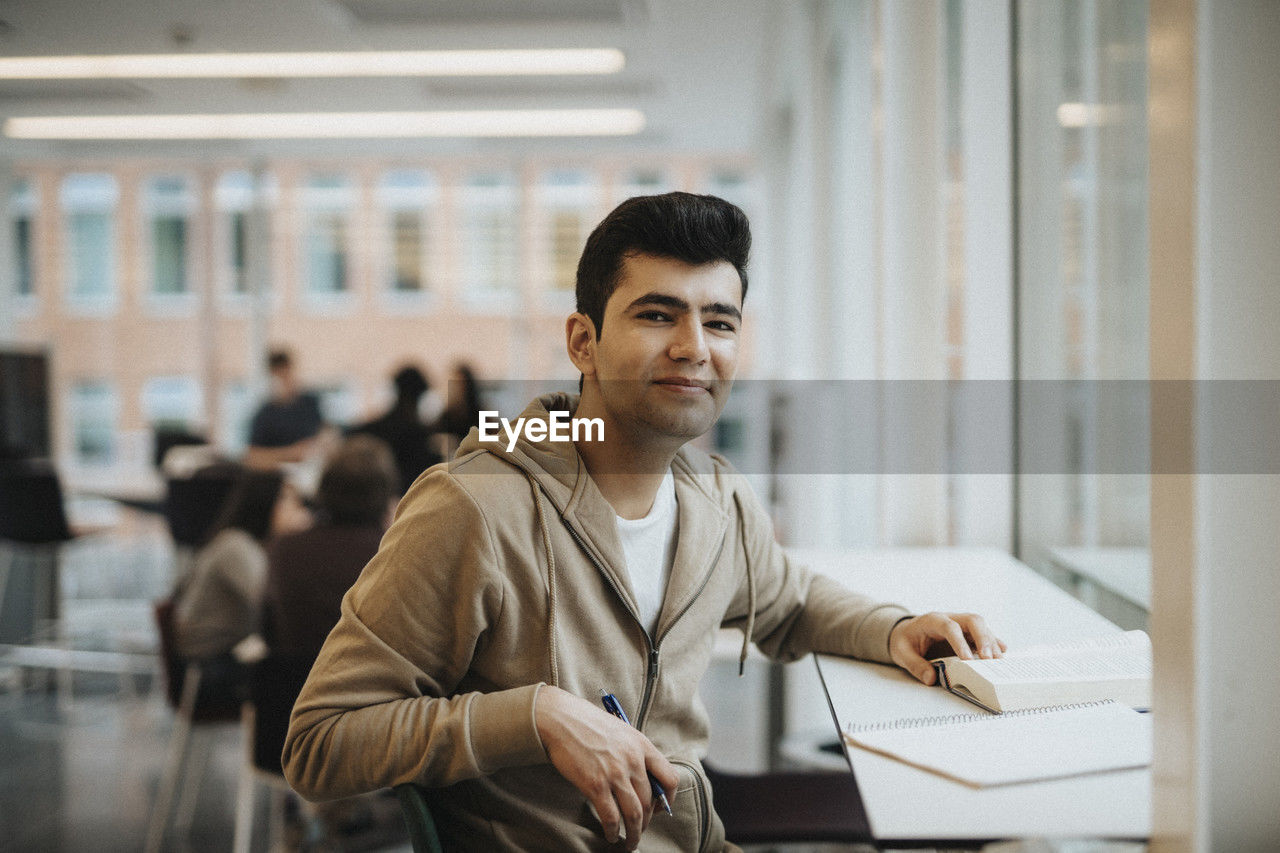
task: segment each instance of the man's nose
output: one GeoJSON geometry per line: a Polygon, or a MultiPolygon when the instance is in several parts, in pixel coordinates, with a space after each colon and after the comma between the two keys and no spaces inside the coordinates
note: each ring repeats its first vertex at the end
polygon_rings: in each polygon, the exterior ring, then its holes
{"type": "Polygon", "coordinates": [[[685,360],[701,363],[706,361],[710,357],[705,332],[700,322],[691,318],[678,324],[674,331],[675,336],[669,351],[670,357],[674,360],[685,360]]]}

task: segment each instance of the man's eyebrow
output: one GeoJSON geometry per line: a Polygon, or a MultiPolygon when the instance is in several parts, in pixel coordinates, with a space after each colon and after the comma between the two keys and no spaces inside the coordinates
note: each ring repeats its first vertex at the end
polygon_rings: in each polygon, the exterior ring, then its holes
{"type": "MultiPolygon", "coordinates": [[[[686,300],[667,294],[656,292],[649,292],[637,298],[628,306],[628,310],[647,305],[661,306],[680,311],[686,311],[690,310],[690,305],[686,300]]],[[[702,306],[703,313],[722,314],[732,317],[737,320],[741,321],[741,312],[737,307],[729,303],[715,302],[702,306]]]]}

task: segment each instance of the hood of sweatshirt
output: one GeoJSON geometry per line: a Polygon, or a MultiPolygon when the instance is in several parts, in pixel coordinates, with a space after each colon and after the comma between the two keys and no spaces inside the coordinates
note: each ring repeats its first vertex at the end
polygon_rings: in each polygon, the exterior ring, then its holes
{"type": "MultiPolygon", "coordinates": [[[[498,428],[499,441],[480,441],[478,428],[473,428],[462,442],[450,466],[459,466],[476,453],[487,453],[520,469],[547,499],[584,549],[602,569],[634,613],[638,613],[612,506],[602,496],[572,441],[529,440],[523,428],[512,450],[507,450],[509,439],[503,427],[498,428]]],[[[706,454],[684,446],[671,463],[676,483],[680,536],[658,629],[659,635],[670,615],[692,600],[714,562],[712,555],[724,540],[730,517],[731,488],[722,490],[723,498],[716,498],[713,479],[726,476],[727,470],[706,454]]],[[[555,391],[535,398],[519,416],[527,420],[549,421],[553,411],[576,412],[579,396],[555,391]]]]}

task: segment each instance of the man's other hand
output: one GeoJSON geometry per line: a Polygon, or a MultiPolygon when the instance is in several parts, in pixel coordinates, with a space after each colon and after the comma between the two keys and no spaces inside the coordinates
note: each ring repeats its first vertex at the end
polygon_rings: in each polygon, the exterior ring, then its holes
{"type": "Polygon", "coordinates": [[[544,686],[538,693],[535,709],[536,726],[551,762],[560,773],[589,799],[600,819],[605,837],[611,843],[617,843],[625,826],[626,849],[635,850],[657,806],[646,772],[653,774],[665,791],[669,801],[674,799],[678,778],[674,767],[643,734],[594,704],[554,686],[544,686]]]}
{"type": "Polygon", "coordinates": [[[937,674],[928,659],[953,654],[963,659],[983,658],[987,659],[1000,658],[1007,649],[1006,644],[992,633],[982,617],[971,613],[948,613],[930,612],[898,623],[890,632],[889,649],[892,660],[924,684],[934,685],[937,674]]]}

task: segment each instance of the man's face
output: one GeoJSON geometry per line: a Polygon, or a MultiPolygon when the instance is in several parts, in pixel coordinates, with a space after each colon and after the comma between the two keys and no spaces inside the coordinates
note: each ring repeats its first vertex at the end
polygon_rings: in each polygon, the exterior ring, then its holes
{"type": "Polygon", "coordinates": [[[725,405],[737,367],[741,321],[741,283],[735,268],[725,261],[696,266],[672,259],[641,255],[625,258],[619,284],[606,304],[601,337],[595,342],[584,373],[596,384],[609,422],[639,439],[664,437],[686,441],[709,431],[725,405]]]}

